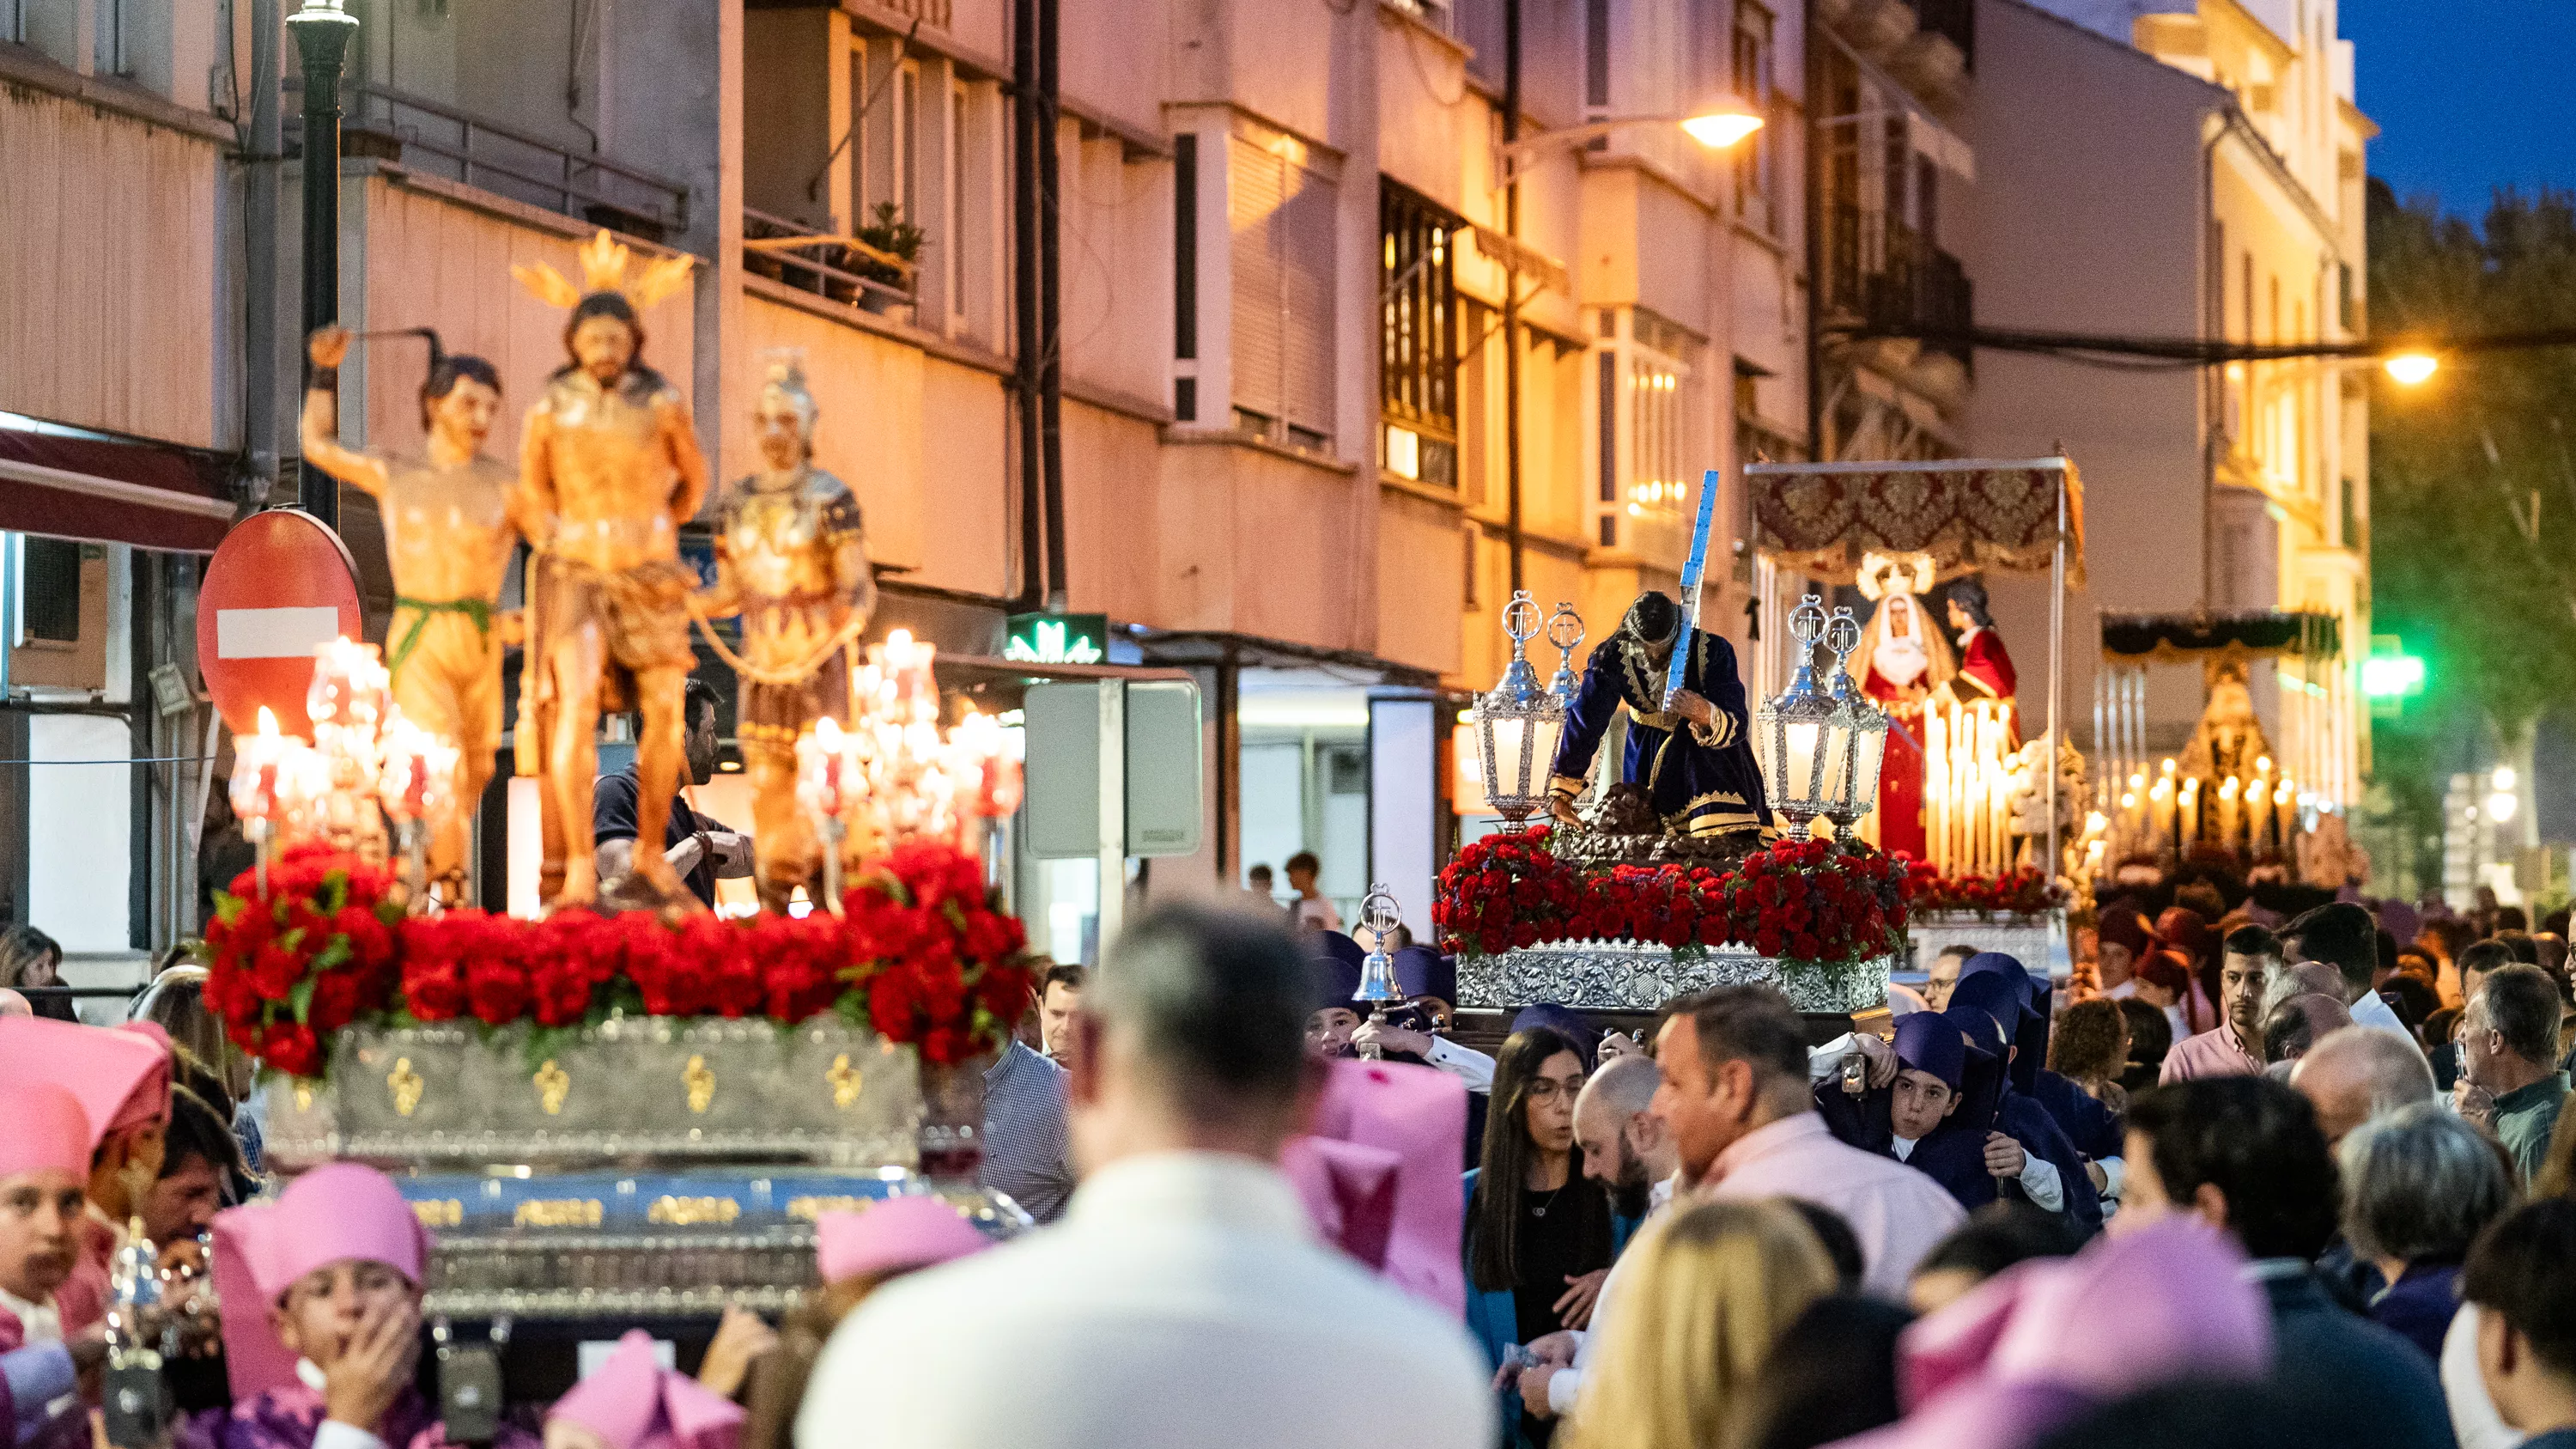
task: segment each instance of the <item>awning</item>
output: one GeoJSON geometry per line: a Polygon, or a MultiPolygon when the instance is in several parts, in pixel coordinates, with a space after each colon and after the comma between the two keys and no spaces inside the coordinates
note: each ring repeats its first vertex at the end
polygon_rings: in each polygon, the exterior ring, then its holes
{"type": "Polygon", "coordinates": [[[2341,655],[2340,616],[2315,611],[2256,610],[2207,613],[2155,614],[2103,613],[2099,622],[2105,661],[2175,663],[2190,662],[2212,654],[2328,659],[2341,655]]]}
{"type": "Polygon", "coordinates": [[[236,507],[222,497],[220,469],[180,450],[109,439],[0,427],[0,530],[181,552],[212,553],[235,519],[236,507]]]}

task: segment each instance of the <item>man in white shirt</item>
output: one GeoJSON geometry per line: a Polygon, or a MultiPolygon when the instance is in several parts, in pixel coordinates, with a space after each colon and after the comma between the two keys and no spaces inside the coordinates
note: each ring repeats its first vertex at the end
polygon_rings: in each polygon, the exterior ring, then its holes
{"type": "Polygon", "coordinates": [[[1491,1443],[1497,1426],[1480,1356],[1459,1321],[1373,1278],[1354,1261],[1320,1245],[1276,1158],[1309,1115],[1322,1078],[1301,1037],[1313,1003],[1306,963],[1286,934],[1240,915],[1181,904],[1137,921],[1090,985],[1076,1018],[1068,1093],[1071,1138],[1082,1181],[1058,1227],[879,1290],[837,1330],[817,1365],[795,1429],[799,1449],[853,1446],[1172,1449],[1223,1442],[1233,1449],[1383,1445],[1397,1432],[1410,1449],[1469,1449],[1491,1443]]]}
{"type": "Polygon", "coordinates": [[[2336,967],[2342,985],[2341,994],[2355,1025],[2393,1032],[2422,1052],[2421,1044],[2372,987],[2378,964],[2375,922],[2363,907],[2347,902],[2336,902],[2310,910],[2289,923],[2280,934],[2286,963],[2292,967],[2316,961],[2336,967]]]}

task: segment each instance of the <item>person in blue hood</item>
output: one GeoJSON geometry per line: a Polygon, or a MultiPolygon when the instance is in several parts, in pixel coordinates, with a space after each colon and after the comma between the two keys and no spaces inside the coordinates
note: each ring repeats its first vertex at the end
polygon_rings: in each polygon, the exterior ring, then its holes
{"type": "Polygon", "coordinates": [[[2082,1157],[2052,1116],[2035,1100],[2015,1090],[2010,1074],[2018,1056],[2013,1039],[2024,1007],[2026,987],[2005,972],[1964,970],[1944,1016],[1961,1032],[1973,1055],[1990,1055],[2005,1068],[1996,1106],[1994,1131],[1987,1140],[1985,1158],[1989,1171],[2009,1184],[2008,1189],[2047,1211],[2061,1213],[2080,1231],[2089,1234],[2101,1226],[2101,1202],[2082,1157]]]}
{"type": "Polygon", "coordinates": [[[1997,1055],[1969,1049],[1957,1025],[1939,1013],[1921,1012],[1900,1020],[1893,1043],[1896,1071],[1885,1085],[1855,1093],[1833,1077],[1814,1089],[1820,1112],[1836,1136],[1853,1146],[1905,1162],[1939,1183],[1970,1211],[1996,1199],[1999,1187],[1985,1163],[1998,1097],[2004,1085],[2004,1064],[1997,1055]]]}
{"type": "Polygon", "coordinates": [[[2053,1015],[2053,988],[2048,982],[2029,973],[2016,958],[1996,951],[1973,956],[1961,969],[1961,975],[1992,974],[2011,979],[2023,993],[2018,1020],[2011,1025],[2015,1049],[2011,1066],[2014,1090],[2046,1109],[2086,1163],[2104,1165],[2095,1182],[2108,1196],[2117,1197],[2124,1149],[2124,1131],[2121,1117],[2079,1085],[2046,1066],[2053,1015]]]}

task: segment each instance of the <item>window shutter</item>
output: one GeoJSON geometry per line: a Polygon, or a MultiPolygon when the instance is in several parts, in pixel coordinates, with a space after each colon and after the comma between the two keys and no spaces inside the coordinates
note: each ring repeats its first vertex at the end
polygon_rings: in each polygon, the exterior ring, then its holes
{"type": "Polygon", "coordinates": [[[1229,216],[1232,241],[1232,399],[1235,406],[1274,419],[1281,415],[1284,405],[1282,287],[1277,221],[1287,167],[1280,157],[1239,136],[1230,141],[1229,216]]]}
{"type": "Polygon", "coordinates": [[[1284,418],[1293,426],[1308,429],[1328,440],[1334,431],[1335,353],[1334,246],[1337,222],[1335,188],[1313,172],[1291,167],[1287,173],[1289,191],[1280,209],[1281,272],[1283,281],[1284,418]]]}

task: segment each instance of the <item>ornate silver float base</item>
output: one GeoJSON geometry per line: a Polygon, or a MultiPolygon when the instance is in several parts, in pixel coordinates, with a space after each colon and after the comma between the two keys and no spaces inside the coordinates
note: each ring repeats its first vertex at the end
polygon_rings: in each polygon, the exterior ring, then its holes
{"type": "Polygon", "coordinates": [[[923,1100],[916,1054],[827,1015],[788,1030],[769,1021],[619,1017],[538,1043],[524,1025],[490,1031],[450,1024],[399,1030],[349,1029],[337,1038],[326,1083],[270,1086],[269,1155],[290,1173],[332,1158],[353,1158],[394,1170],[481,1169],[496,1162],[556,1171],[582,1166],[647,1162],[664,1168],[749,1163],[852,1169],[915,1166],[923,1100]]]}
{"type": "Polygon", "coordinates": [[[1742,948],[1721,948],[1681,958],[1668,949],[1623,940],[1547,944],[1458,962],[1458,1006],[1504,1010],[1544,1001],[1586,1010],[1653,1012],[1677,996],[1729,985],[1761,984],[1783,989],[1803,1013],[1838,1013],[1868,1010],[1884,1003],[1888,958],[1840,970],[1826,970],[1764,957],[1742,948]]]}
{"type": "Polygon", "coordinates": [[[2072,967],[2063,908],[2035,916],[1982,916],[1972,912],[1921,913],[1910,919],[1908,930],[1913,946],[1911,969],[1918,981],[1943,949],[1952,945],[1971,945],[1981,952],[1999,952],[2017,958],[2032,975],[2063,979],[2072,967]]]}

